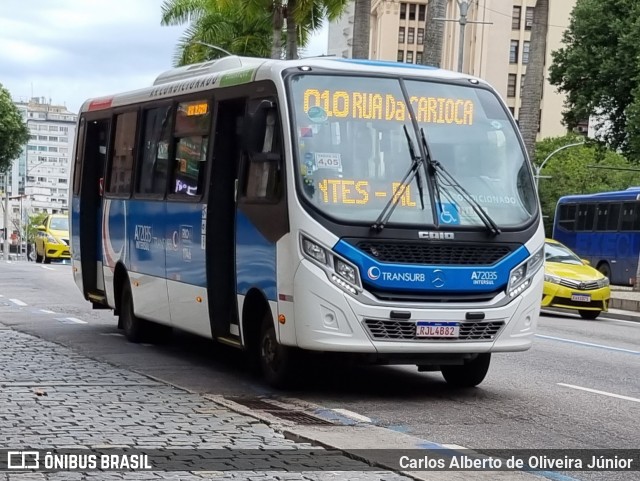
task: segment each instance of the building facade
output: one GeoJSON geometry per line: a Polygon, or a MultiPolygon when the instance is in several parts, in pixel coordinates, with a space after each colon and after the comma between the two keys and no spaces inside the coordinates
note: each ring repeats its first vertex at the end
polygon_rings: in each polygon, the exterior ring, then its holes
{"type": "MultiPolygon", "coordinates": [[[[462,49],[463,72],[485,79],[496,88],[517,119],[521,102],[521,90],[528,60],[533,14],[536,0],[468,0],[468,21],[477,23],[468,23],[465,28],[463,45],[460,49],[460,9],[458,0],[448,0],[446,10],[445,25],[441,68],[457,71],[459,54],[462,49]]],[[[422,63],[424,35],[426,31],[426,11],[428,0],[415,0],[411,2],[392,0],[372,0],[370,58],[374,59],[412,63],[422,63]]],[[[547,80],[552,51],[562,47],[562,36],[569,23],[570,15],[577,0],[549,0],[549,29],[547,40],[545,79],[541,109],[540,138],[563,135],[567,132],[561,121],[564,98],[547,80]]],[[[351,55],[353,16],[353,2],[348,11],[338,21],[329,24],[329,54],[347,58],[351,55]]]]}
{"type": "MultiPolygon", "coordinates": [[[[30,133],[30,138],[20,157],[13,162],[12,167],[7,173],[8,183],[0,175],[0,183],[3,194],[6,184],[9,197],[9,231],[14,233],[14,241],[19,232],[23,230],[30,215],[41,212],[54,213],[64,213],[68,211],[69,181],[73,144],[75,138],[77,115],[64,106],[54,105],[42,98],[33,98],[27,101],[19,101],[15,102],[25,121],[30,133]]],[[[4,215],[0,215],[0,228],[4,228],[4,215]]],[[[3,211],[5,203],[3,198],[1,211],[3,211]]]]}

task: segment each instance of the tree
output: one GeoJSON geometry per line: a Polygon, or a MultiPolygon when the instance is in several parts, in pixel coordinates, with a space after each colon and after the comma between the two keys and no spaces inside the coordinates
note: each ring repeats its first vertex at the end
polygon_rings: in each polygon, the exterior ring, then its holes
{"type": "Polygon", "coordinates": [[[426,18],[423,53],[422,60],[423,64],[437,67],[441,66],[445,24],[443,21],[434,20],[437,18],[445,18],[446,14],[446,0],[430,0],[427,7],[426,18]]]}
{"type": "Polygon", "coordinates": [[[361,59],[368,59],[370,52],[370,28],[371,6],[371,0],[355,0],[354,15],[353,37],[352,58],[361,59]]]}
{"type": "Polygon", "coordinates": [[[210,0],[166,0],[162,6],[161,25],[171,25],[190,24],[179,42],[174,58],[174,65],[184,65],[203,61],[220,56],[220,52],[196,42],[201,42],[217,46],[234,54],[245,56],[265,57],[271,55],[272,29],[272,18],[270,12],[263,10],[261,14],[254,11],[248,14],[245,4],[239,0],[214,1],[210,0]]]}
{"type": "Polygon", "coordinates": [[[534,9],[531,36],[530,50],[523,87],[523,91],[519,119],[519,125],[530,159],[535,158],[536,140],[537,134],[539,130],[541,101],[544,82],[544,70],[546,51],[546,39],[548,31],[548,20],[549,0],[537,0],[534,9]]]}
{"type": "Polygon", "coordinates": [[[13,161],[19,156],[24,146],[29,139],[29,132],[27,126],[22,117],[21,114],[12,100],[9,91],[0,84],[0,172],[7,172],[11,166],[13,161]]]}
{"type": "MultiPolygon", "coordinates": [[[[561,196],[573,194],[586,194],[614,190],[622,190],[632,186],[640,186],[640,172],[592,168],[588,166],[624,168],[635,168],[633,164],[622,155],[593,142],[589,142],[582,146],[573,147],[559,152],[549,159],[542,170],[541,175],[551,177],[539,179],[539,191],[547,236],[551,235],[555,209],[558,200],[561,196]]],[[[546,139],[537,143],[535,164],[539,166],[550,153],[563,146],[580,141],[582,137],[571,134],[566,136],[546,139]]]]}
{"type": "Polygon", "coordinates": [[[563,116],[566,127],[573,128],[593,115],[600,127],[599,140],[615,150],[621,149],[631,160],[640,161],[640,78],[638,74],[638,60],[640,53],[640,4],[635,0],[579,0],[573,11],[569,26],[563,37],[564,47],[552,53],[552,64],[550,68],[550,82],[567,95],[563,116]]]}
{"type": "Polygon", "coordinates": [[[38,231],[37,227],[43,224],[48,214],[47,212],[41,212],[30,215],[28,221],[28,226],[26,234],[26,241],[30,243],[35,241],[38,231]]]}

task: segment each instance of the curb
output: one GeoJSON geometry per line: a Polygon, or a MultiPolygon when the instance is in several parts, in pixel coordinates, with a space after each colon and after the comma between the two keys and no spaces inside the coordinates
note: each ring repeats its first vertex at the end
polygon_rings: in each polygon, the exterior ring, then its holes
{"type": "MultiPolygon", "coordinates": [[[[636,312],[620,310],[613,308],[606,312],[602,312],[600,316],[596,320],[596,322],[601,319],[606,319],[621,320],[640,323],[640,312],[636,312]]],[[[577,314],[577,311],[548,307],[543,307],[541,313],[566,315],[577,314]]]]}
{"type": "Polygon", "coordinates": [[[613,309],[618,309],[626,311],[636,312],[640,312],[640,300],[610,297],[609,307],[613,309]]]}

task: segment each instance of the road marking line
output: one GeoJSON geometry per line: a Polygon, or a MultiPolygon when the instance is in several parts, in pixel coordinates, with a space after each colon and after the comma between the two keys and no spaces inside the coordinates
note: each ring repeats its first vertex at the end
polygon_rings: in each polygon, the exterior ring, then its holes
{"type": "Polygon", "coordinates": [[[87,324],[87,321],[83,321],[83,320],[71,317],[70,317],[65,318],[65,319],[75,323],[82,324],[87,324]]]}
{"type": "Polygon", "coordinates": [[[469,450],[469,448],[466,448],[466,447],[454,444],[442,444],[442,446],[443,446],[450,449],[461,450],[469,450]]]}
{"type": "Polygon", "coordinates": [[[51,270],[55,270],[54,268],[46,266],[41,265],[40,267],[44,269],[51,270]]]}
{"type": "Polygon", "coordinates": [[[336,409],[332,409],[332,411],[345,416],[361,422],[372,423],[372,419],[368,417],[354,412],[346,409],[338,408],[334,408],[336,409]]]}
{"type": "Polygon", "coordinates": [[[541,338],[554,340],[580,345],[610,350],[619,352],[623,352],[632,354],[636,355],[640,355],[640,351],[637,351],[621,348],[592,343],[551,336],[548,336],[539,334],[535,334],[535,336],[541,338]]]}
{"type": "Polygon", "coordinates": [[[19,306],[27,306],[27,304],[22,301],[18,299],[9,299],[10,301],[19,306]]]}
{"type": "Polygon", "coordinates": [[[638,326],[639,322],[637,321],[631,321],[625,320],[609,317],[604,316],[599,319],[604,320],[611,322],[625,323],[626,324],[634,325],[638,326]]]}
{"type": "Polygon", "coordinates": [[[49,314],[56,314],[54,313],[56,312],[45,309],[40,309],[40,313],[41,312],[49,314]]]}
{"type": "Polygon", "coordinates": [[[560,383],[556,383],[559,385],[565,387],[584,391],[603,395],[616,398],[640,403],[640,399],[622,395],[597,390],[568,384],[560,383]]]}
{"type": "Polygon", "coordinates": [[[111,336],[124,337],[124,334],[118,333],[100,333],[100,335],[107,336],[111,336]]]}

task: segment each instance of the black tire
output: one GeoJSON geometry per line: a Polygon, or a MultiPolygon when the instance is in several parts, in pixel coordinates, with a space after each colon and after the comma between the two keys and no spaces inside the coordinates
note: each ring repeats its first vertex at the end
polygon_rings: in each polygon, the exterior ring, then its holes
{"type": "Polygon", "coordinates": [[[600,315],[601,311],[593,310],[579,310],[579,313],[582,318],[588,320],[594,320],[600,315]]]}
{"type": "Polygon", "coordinates": [[[610,280],[611,278],[611,270],[609,264],[606,262],[602,262],[597,266],[597,270],[610,280]]]}
{"type": "Polygon", "coordinates": [[[476,358],[467,361],[462,365],[441,366],[441,370],[442,374],[448,384],[453,387],[460,388],[464,388],[475,387],[483,381],[488,371],[491,357],[491,353],[481,353],[476,358]]]}
{"type": "Polygon", "coordinates": [[[51,262],[51,258],[49,258],[45,255],[47,254],[45,252],[43,255],[43,263],[46,264],[50,264],[51,262]]]}
{"type": "Polygon", "coordinates": [[[142,342],[144,335],[145,322],[134,314],[134,307],[131,289],[128,279],[124,279],[123,286],[121,292],[119,312],[119,324],[123,330],[125,336],[130,342],[137,343],[142,342]]]}
{"type": "Polygon", "coordinates": [[[264,317],[261,328],[258,346],[258,354],[260,367],[264,378],[269,385],[278,388],[284,388],[292,385],[295,379],[296,370],[295,353],[293,349],[278,343],[273,322],[269,312],[264,317]]]}

